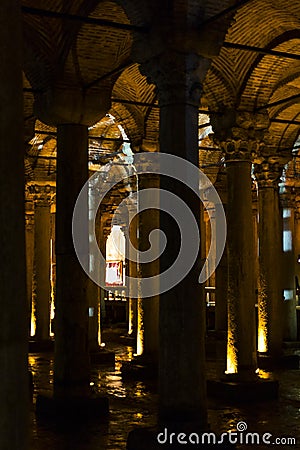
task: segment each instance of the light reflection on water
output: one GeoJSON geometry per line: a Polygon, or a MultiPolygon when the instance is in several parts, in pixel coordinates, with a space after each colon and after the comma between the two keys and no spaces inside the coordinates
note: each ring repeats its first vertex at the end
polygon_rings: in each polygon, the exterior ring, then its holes
{"type": "MultiPolygon", "coordinates": [[[[125,450],[127,435],[131,429],[141,426],[153,426],[156,421],[157,399],[155,383],[150,384],[139,381],[123,380],[121,374],[122,361],[130,361],[133,357],[133,350],[130,346],[107,344],[106,349],[116,351],[116,366],[93,366],[91,376],[93,387],[109,397],[110,407],[109,421],[105,423],[97,423],[80,426],[76,425],[62,426],[58,424],[54,426],[37,420],[32,411],[32,426],[33,430],[30,450],[125,450]]],[[[236,426],[239,421],[246,421],[249,431],[264,433],[269,432],[276,436],[285,436],[298,437],[300,443],[299,423],[300,419],[300,370],[282,370],[275,373],[280,382],[280,400],[250,405],[232,406],[209,400],[209,422],[212,430],[219,433],[236,430],[236,426]]],[[[34,399],[38,389],[51,390],[53,378],[53,360],[50,354],[32,354],[29,358],[29,364],[34,376],[35,387],[34,399]]],[[[207,362],[208,377],[214,377],[217,372],[214,362],[207,362]]],[[[261,376],[269,377],[269,373],[262,372],[261,376]]]]}

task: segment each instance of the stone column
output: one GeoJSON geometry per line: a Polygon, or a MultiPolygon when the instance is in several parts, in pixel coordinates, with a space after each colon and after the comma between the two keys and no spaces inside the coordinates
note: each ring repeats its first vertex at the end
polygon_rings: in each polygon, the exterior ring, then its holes
{"type": "Polygon", "coordinates": [[[40,340],[48,340],[50,336],[50,311],[51,295],[50,272],[50,207],[51,195],[53,195],[52,188],[50,185],[43,186],[39,185],[29,185],[29,189],[34,199],[35,205],[35,212],[34,216],[35,220],[34,247],[34,261],[35,271],[36,293],[34,309],[35,321],[36,326],[35,335],[35,339],[40,340]]]}
{"type": "Polygon", "coordinates": [[[20,3],[14,0],[3,0],[0,5],[0,33],[1,47],[0,51],[1,63],[0,77],[1,95],[0,128],[0,244],[1,252],[0,295],[1,303],[0,328],[0,448],[4,450],[28,450],[29,411],[28,370],[28,305],[26,291],[26,280],[24,186],[25,182],[24,171],[23,109],[22,100],[23,96],[22,87],[22,50],[21,17],[20,3]]]}
{"type": "Polygon", "coordinates": [[[251,184],[251,161],[250,142],[239,140],[228,140],[224,145],[226,156],[227,184],[228,189],[227,218],[228,276],[228,326],[227,349],[227,374],[235,374],[238,379],[245,380],[254,378],[257,367],[256,358],[255,317],[255,301],[253,243],[252,203],[251,184]]]}
{"type": "MultiPolygon", "coordinates": [[[[299,188],[296,188],[295,206],[294,215],[295,220],[294,227],[294,236],[295,258],[295,278],[297,275],[299,285],[300,283],[300,201],[299,188]]],[[[296,298],[297,302],[297,306],[300,306],[300,296],[299,292],[296,298]]]]}
{"type": "MultiPolygon", "coordinates": [[[[88,345],[88,323],[87,276],[81,267],[76,255],[72,238],[72,220],[75,203],[82,187],[88,179],[88,126],[71,124],[57,126],[57,163],[56,206],[56,285],[55,346],[54,377],[54,397],[86,396],[89,392],[90,368],[88,345]]],[[[83,229],[82,244],[82,252],[88,256],[88,198],[82,212],[83,229]]]]}
{"type": "MultiPolygon", "coordinates": [[[[100,295],[99,286],[90,279],[88,279],[87,293],[88,299],[89,323],[89,349],[91,352],[95,352],[99,350],[99,346],[101,342],[101,338],[100,315],[99,313],[100,309],[100,295]]],[[[97,220],[98,217],[96,213],[96,206],[93,202],[97,196],[93,195],[89,197],[89,223],[91,228],[94,218],[96,222],[95,229],[96,236],[99,235],[99,220],[97,220]]],[[[99,276],[98,276],[100,269],[98,262],[93,259],[93,255],[89,254],[89,260],[90,270],[98,280],[99,276]]],[[[91,190],[95,189],[90,181],[89,189],[91,190]]]]}
{"type": "MultiPolygon", "coordinates": [[[[100,225],[99,234],[99,239],[98,243],[99,247],[104,259],[103,266],[101,262],[100,269],[100,273],[101,285],[105,286],[106,274],[106,248],[108,235],[110,234],[110,226],[107,225],[107,217],[108,213],[104,209],[100,209],[101,212],[99,220],[100,225]]],[[[105,297],[107,292],[104,288],[100,287],[100,295],[99,314],[99,318],[100,322],[105,319],[106,315],[105,301],[105,297]]],[[[103,340],[102,339],[100,334],[98,338],[99,346],[103,340]]],[[[100,325],[99,331],[101,331],[101,327],[100,325]]],[[[111,222],[111,219],[108,220],[111,222]]]]}
{"type": "Polygon", "coordinates": [[[282,270],[283,294],[284,300],[283,304],[284,312],[283,338],[289,341],[293,341],[297,340],[297,326],[296,303],[295,280],[295,263],[294,230],[294,199],[293,188],[288,186],[282,186],[280,194],[282,208],[283,226],[283,257],[281,269],[282,270]]]}
{"type": "MultiPolygon", "coordinates": [[[[133,337],[137,338],[137,299],[132,296],[132,283],[129,283],[128,290],[128,334],[133,336],[133,337]]],[[[129,218],[129,238],[131,242],[132,246],[138,249],[138,224],[137,216],[134,220],[134,217],[137,213],[137,205],[133,204],[134,205],[128,204],[129,218]]],[[[136,260],[136,254],[133,250],[133,256],[129,250],[128,259],[128,276],[131,278],[138,278],[138,263],[136,260]]]]}
{"type": "Polygon", "coordinates": [[[281,269],[281,233],[280,222],[279,189],[278,184],[283,168],[276,157],[269,157],[260,163],[255,165],[255,175],[258,185],[259,235],[259,276],[258,299],[258,351],[266,354],[272,357],[278,357],[282,351],[282,295],[280,283],[281,269]]]}
{"type": "MultiPolygon", "coordinates": [[[[216,269],[215,274],[215,282],[216,286],[215,295],[215,330],[219,332],[223,332],[227,331],[227,302],[228,280],[228,270],[227,249],[226,245],[220,261],[216,269]]],[[[218,234],[218,227],[219,223],[218,218],[218,210],[222,207],[226,210],[225,205],[220,205],[216,204],[216,225],[217,229],[216,231],[218,234]]]]}
{"type": "Polygon", "coordinates": [[[26,248],[26,276],[27,290],[28,312],[28,325],[29,335],[30,337],[31,325],[32,301],[33,277],[34,252],[34,214],[33,210],[31,214],[27,213],[25,216],[26,230],[25,236],[26,248]]]}
{"type": "Polygon", "coordinates": [[[51,207],[50,212],[51,210],[50,225],[50,240],[51,244],[50,249],[50,256],[51,268],[50,272],[51,276],[50,277],[51,291],[50,314],[50,337],[54,337],[55,328],[54,324],[55,320],[55,309],[56,287],[56,264],[55,241],[56,241],[55,236],[56,206],[56,200],[54,195],[52,200],[51,207]]]}
{"type": "MultiPolygon", "coordinates": [[[[201,257],[199,248],[199,257],[186,277],[170,290],[161,294],[159,304],[159,343],[160,347],[159,366],[159,415],[161,420],[177,420],[181,422],[196,421],[199,427],[206,427],[207,421],[205,368],[204,359],[205,314],[203,296],[203,286],[199,284],[198,280],[201,269],[201,257]]],[[[201,58],[194,54],[181,53],[171,50],[167,53],[150,61],[144,69],[158,86],[160,109],[160,150],[165,153],[178,156],[199,167],[198,134],[198,110],[202,82],[209,64],[207,60],[201,58]]],[[[166,235],[169,245],[160,257],[160,273],[164,272],[176,259],[180,246],[180,235],[170,215],[160,212],[160,228],[166,235]]],[[[163,177],[160,181],[160,188],[171,192],[182,199],[193,214],[196,220],[200,225],[200,201],[182,184],[170,178],[163,177]]]]}
{"type": "MultiPolygon", "coordinates": [[[[137,355],[142,356],[146,360],[157,364],[158,360],[159,332],[159,295],[147,298],[138,298],[137,303],[137,355]]],[[[159,214],[158,210],[153,209],[149,209],[139,213],[138,224],[138,246],[140,253],[149,249],[149,235],[152,230],[159,229],[159,214]]],[[[138,267],[139,277],[143,278],[152,277],[159,274],[159,263],[157,259],[148,263],[143,263],[139,262],[138,267]]],[[[138,190],[159,189],[159,180],[157,175],[153,174],[143,174],[139,176],[138,185],[138,190]]],[[[158,248],[153,252],[158,254],[158,248]]],[[[146,203],[148,197],[144,197],[146,203]]],[[[149,197],[149,202],[151,201],[149,197]]]]}

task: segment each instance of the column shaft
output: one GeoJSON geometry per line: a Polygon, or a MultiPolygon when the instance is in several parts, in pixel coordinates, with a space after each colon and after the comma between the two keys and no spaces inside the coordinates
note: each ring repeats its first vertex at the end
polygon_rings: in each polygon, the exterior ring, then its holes
{"type": "MultiPolygon", "coordinates": [[[[128,334],[137,337],[137,299],[132,296],[133,282],[129,283],[128,302],[128,334]]],[[[134,215],[137,214],[137,208],[130,208],[129,211],[129,238],[132,245],[135,249],[138,249],[138,244],[137,229],[138,229],[137,222],[138,224],[137,218],[133,219],[134,215]]],[[[136,257],[136,252],[133,250],[129,251],[128,258],[128,274],[130,278],[138,278],[138,263],[139,262],[135,261],[136,257]]],[[[126,246],[130,248],[130,246],[126,246]]]]}
{"type": "Polygon", "coordinates": [[[294,208],[290,201],[287,200],[286,195],[288,194],[284,194],[283,203],[283,255],[282,273],[284,304],[283,302],[284,314],[284,318],[283,335],[284,339],[293,341],[297,339],[297,327],[296,304],[295,281],[295,262],[294,239],[294,208]]]}
{"type": "MultiPolygon", "coordinates": [[[[159,320],[160,328],[159,392],[160,392],[159,404],[161,417],[176,417],[183,421],[198,419],[199,425],[205,427],[206,421],[206,388],[204,358],[205,314],[203,295],[203,286],[199,284],[198,279],[201,269],[201,257],[199,248],[199,257],[187,276],[177,285],[160,296],[159,320]]],[[[160,106],[160,151],[181,157],[199,167],[198,144],[198,108],[196,104],[187,104],[183,98],[176,103],[171,102],[160,106]]],[[[161,211],[160,218],[160,227],[166,234],[170,247],[161,255],[161,262],[160,273],[167,269],[177,257],[180,243],[180,236],[172,218],[161,211]]],[[[160,188],[170,191],[182,199],[192,212],[196,220],[200,225],[200,200],[189,191],[186,187],[172,179],[163,177],[160,181],[160,188]]]]}
{"type": "Polygon", "coordinates": [[[252,200],[251,193],[251,161],[230,160],[226,162],[228,189],[227,218],[228,233],[227,237],[228,255],[228,330],[227,353],[227,373],[236,373],[242,376],[254,375],[256,367],[255,322],[255,300],[254,277],[253,244],[252,200]]]}
{"type": "MultiPolygon", "coordinates": [[[[216,286],[215,293],[215,330],[220,331],[227,331],[227,302],[228,280],[228,269],[227,252],[227,248],[225,247],[223,254],[215,272],[215,281],[216,286]]],[[[220,223],[218,220],[218,209],[223,206],[216,204],[216,220],[217,234],[218,232],[218,226],[220,223]]]]}
{"type": "Polygon", "coordinates": [[[35,234],[34,232],[35,242],[35,269],[36,291],[35,316],[36,322],[36,330],[35,337],[36,339],[45,340],[49,339],[50,327],[50,307],[51,295],[50,272],[50,204],[48,203],[42,204],[36,203],[35,208],[35,234]]]}
{"type": "Polygon", "coordinates": [[[262,352],[266,352],[271,356],[276,356],[282,352],[282,293],[280,287],[281,232],[280,225],[279,196],[278,187],[259,187],[258,194],[259,220],[259,287],[258,310],[258,351],[262,352]]]}
{"type": "MultiPolygon", "coordinates": [[[[138,353],[157,362],[158,358],[159,336],[159,295],[148,298],[138,299],[137,305],[138,311],[138,347],[140,346],[138,353]]],[[[159,212],[155,209],[148,209],[139,214],[139,236],[138,240],[139,244],[139,251],[146,251],[149,247],[149,235],[152,230],[159,229],[159,212]]],[[[159,274],[159,261],[157,259],[148,263],[139,263],[139,276],[142,278],[152,277],[159,274]]],[[[139,190],[154,188],[158,189],[159,185],[159,180],[157,176],[144,174],[139,177],[139,190]]],[[[158,248],[155,253],[158,254],[158,248]]],[[[144,201],[147,202],[146,196],[144,201]]]]}
{"type": "MultiPolygon", "coordinates": [[[[55,340],[54,385],[54,396],[81,396],[89,393],[89,380],[90,374],[88,344],[88,313],[87,290],[87,276],[81,267],[75,252],[72,239],[72,220],[74,206],[80,191],[88,178],[88,130],[86,125],[58,125],[57,134],[57,175],[56,198],[56,278],[57,282],[56,297],[55,340]]],[[[82,214],[82,224],[83,228],[81,250],[87,258],[88,252],[88,201],[86,197],[86,203],[83,207],[82,214]]]]}
{"type": "Polygon", "coordinates": [[[33,275],[34,253],[34,214],[26,214],[26,236],[25,240],[26,242],[26,278],[27,290],[28,312],[28,326],[29,334],[30,336],[31,324],[32,300],[33,280],[33,275]]]}
{"type": "Polygon", "coordinates": [[[1,307],[0,324],[0,444],[1,450],[26,450],[28,446],[28,420],[29,414],[28,401],[29,397],[28,386],[28,306],[26,292],[25,226],[24,193],[25,182],[24,171],[22,80],[21,56],[22,48],[20,2],[13,0],[3,0],[0,5],[0,39],[2,44],[0,50],[1,66],[0,75],[1,97],[0,124],[0,227],[1,255],[0,290],[1,307]]]}

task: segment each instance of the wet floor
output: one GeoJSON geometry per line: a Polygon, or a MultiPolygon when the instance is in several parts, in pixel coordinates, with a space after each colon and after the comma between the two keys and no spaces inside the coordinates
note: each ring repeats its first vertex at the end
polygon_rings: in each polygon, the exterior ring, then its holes
{"type": "MultiPolygon", "coordinates": [[[[37,392],[44,390],[51,391],[53,379],[53,355],[49,353],[30,354],[29,362],[34,378],[34,399],[31,416],[32,422],[32,433],[30,450],[124,450],[126,446],[126,441],[129,431],[140,426],[153,426],[156,422],[157,398],[155,382],[123,380],[120,371],[123,362],[132,359],[134,350],[130,344],[106,342],[106,349],[116,352],[116,362],[115,367],[103,366],[93,366],[91,381],[94,389],[98,390],[109,398],[110,412],[108,419],[102,423],[97,422],[83,425],[52,424],[46,421],[37,420],[34,411],[34,405],[37,392]]],[[[247,432],[255,432],[261,435],[268,433],[273,435],[269,439],[271,443],[276,438],[284,438],[279,445],[237,445],[237,448],[300,448],[300,370],[281,370],[274,373],[280,384],[280,395],[278,400],[271,401],[242,406],[227,405],[210,399],[208,403],[209,422],[212,430],[218,433],[229,431],[236,431],[237,423],[241,421],[247,423],[247,432]],[[285,445],[287,437],[297,438],[297,445],[285,445]]],[[[208,378],[216,377],[220,366],[213,361],[207,361],[208,378]]]]}

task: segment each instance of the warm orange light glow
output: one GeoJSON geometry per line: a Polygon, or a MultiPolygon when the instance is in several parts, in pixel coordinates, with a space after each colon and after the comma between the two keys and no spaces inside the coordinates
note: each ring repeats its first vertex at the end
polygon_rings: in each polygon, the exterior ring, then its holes
{"type": "Polygon", "coordinates": [[[36,330],[36,320],[34,312],[32,310],[31,317],[31,321],[30,336],[33,337],[35,336],[36,330]]]}
{"type": "Polygon", "coordinates": [[[231,374],[236,373],[238,372],[237,355],[237,350],[235,346],[234,347],[234,342],[232,333],[228,329],[227,355],[227,368],[225,372],[227,374],[231,374]]]}
{"type": "Polygon", "coordinates": [[[264,327],[262,324],[260,324],[258,330],[258,351],[262,353],[267,352],[268,350],[267,340],[266,323],[264,327]]]}
{"type": "Polygon", "coordinates": [[[132,299],[130,299],[128,300],[129,304],[129,309],[128,326],[128,333],[130,336],[133,332],[133,303],[132,299]]]}
{"type": "Polygon", "coordinates": [[[142,299],[138,298],[137,309],[137,350],[136,355],[140,356],[141,355],[143,354],[144,348],[144,333],[143,314],[142,299]]]}

